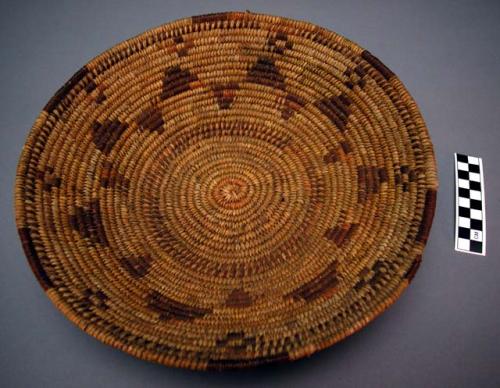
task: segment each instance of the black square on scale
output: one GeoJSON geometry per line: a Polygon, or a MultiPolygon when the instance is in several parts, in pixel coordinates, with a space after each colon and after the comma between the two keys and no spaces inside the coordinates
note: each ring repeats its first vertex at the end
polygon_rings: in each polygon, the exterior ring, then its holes
{"type": "Polygon", "coordinates": [[[471,199],[470,202],[470,208],[472,209],[481,210],[482,208],[482,204],[480,200],[475,200],[471,199]]]}
{"type": "Polygon", "coordinates": [[[472,181],[470,181],[470,190],[475,190],[480,191],[481,189],[481,187],[480,182],[472,181]]]}
{"type": "Polygon", "coordinates": [[[458,236],[459,238],[470,239],[470,229],[462,227],[459,227],[458,236]]]}
{"type": "Polygon", "coordinates": [[[470,216],[470,209],[468,208],[463,207],[459,207],[459,215],[460,217],[464,217],[469,218],[470,216]]]}
{"type": "Polygon", "coordinates": [[[470,251],[473,252],[478,253],[482,253],[482,242],[476,241],[470,241],[470,251]]]}
{"type": "Polygon", "coordinates": [[[475,219],[471,219],[470,222],[470,228],[475,230],[482,231],[482,221],[480,220],[475,219]]]}
{"type": "Polygon", "coordinates": [[[469,172],[478,173],[480,172],[479,165],[473,164],[469,164],[468,168],[469,172]]]}
{"type": "Polygon", "coordinates": [[[463,198],[470,198],[470,190],[465,188],[459,188],[459,196],[463,198]]]}

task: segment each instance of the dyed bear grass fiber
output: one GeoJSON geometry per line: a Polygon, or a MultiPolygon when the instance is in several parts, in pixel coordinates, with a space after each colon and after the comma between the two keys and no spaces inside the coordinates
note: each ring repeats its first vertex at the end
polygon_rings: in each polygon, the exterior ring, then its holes
{"type": "Polygon", "coordinates": [[[363,327],[394,302],[414,277],[432,224],[438,184],[432,142],[415,103],[395,74],[373,55],[342,36],[306,22],[252,13],[231,12],[198,16],[163,25],[113,47],[83,66],[48,102],[31,129],[18,166],[16,185],[16,217],[20,236],[29,264],[49,298],[76,325],[101,341],[143,359],[191,369],[234,368],[301,358],[331,345],[363,327]]]}

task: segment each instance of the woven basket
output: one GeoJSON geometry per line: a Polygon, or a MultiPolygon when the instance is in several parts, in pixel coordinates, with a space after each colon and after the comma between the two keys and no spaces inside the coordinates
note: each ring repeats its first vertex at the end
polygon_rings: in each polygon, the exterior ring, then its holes
{"type": "Polygon", "coordinates": [[[143,359],[191,369],[233,368],[301,358],[324,348],[359,330],[394,302],[411,281],[419,265],[432,222],[438,184],[432,143],[416,104],[396,76],[372,54],[342,36],[306,22],[252,13],[231,12],[192,17],[163,25],[113,47],[81,68],[49,101],[32,127],[18,166],[16,185],[16,217],[20,237],[30,266],[50,299],[76,325],[101,341],[143,359]]]}

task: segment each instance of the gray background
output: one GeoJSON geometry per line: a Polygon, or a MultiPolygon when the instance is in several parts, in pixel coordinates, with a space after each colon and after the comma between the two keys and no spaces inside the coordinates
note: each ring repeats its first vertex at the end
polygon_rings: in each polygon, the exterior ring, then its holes
{"type": "Polygon", "coordinates": [[[4,1],[0,2],[0,128],[1,132],[0,153],[1,262],[0,271],[0,385],[4,387],[78,387],[233,386],[438,387],[500,387],[500,293],[499,194],[500,137],[499,133],[500,71],[500,2],[496,1],[225,1],[135,1],[4,1]],[[27,134],[37,115],[54,92],[82,65],[112,45],[152,27],[179,18],[208,12],[245,9],[307,20],[341,33],[374,53],[400,77],[417,101],[429,127],[438,160],[440,186],[436,216],[422,266],[413,283],[393,307],[363,330],[333,347],[306,359],[286,365],[268,366],[252,370],[223,373],[204,373],[168,368],[142,361],[98,342],[71,324],[49,301],[31,273],[17,237],[13,214],[13,187],[16,164],[27,134]],[[485,170],[489,244],[487,257],[460,254],[453,250],[454,197],[453,174],[453,153],[457,151],[482,156],[485,170]]]}

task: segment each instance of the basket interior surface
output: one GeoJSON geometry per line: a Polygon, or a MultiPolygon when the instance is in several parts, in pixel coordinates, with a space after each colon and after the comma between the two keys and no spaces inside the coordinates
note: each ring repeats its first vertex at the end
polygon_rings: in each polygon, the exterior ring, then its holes
{"type": "Polygon", "coordinates": [[[424,121],[413,99],[394,73],[375,56],[344,37],[310,23],[261,14],[232,12],[189,17],[160,26],[115,46],[87,63],[51,98],[33,125],[20,159],[16,183],[16,220],[28,262],[47,295],[72,322],[101,341],[144,359],[191,369],[234,368],[302,358],[328,346],[359,330],[394,302],[412,279],[420,263],[433,219],[438,183],[433,148],[424,121]]]}

